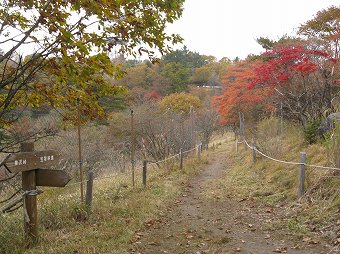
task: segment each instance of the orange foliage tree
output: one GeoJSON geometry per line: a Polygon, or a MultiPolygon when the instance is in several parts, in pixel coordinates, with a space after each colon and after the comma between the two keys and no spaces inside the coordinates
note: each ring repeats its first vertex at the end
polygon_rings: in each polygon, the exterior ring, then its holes
{"type": "Polygon", "coordinates": [[[300,121],[305,128],[309,121],[314,121],[320,119],[324,111],[331,109],[331,102],[339,90],[339,86],[333,82],[333,76],[331,68],[336,59],[331,58],[329,54],[325,51],[312,49],[313,45],[309,45],[307,41],[305,45],[278,45],[262,54],[264,61],[253,69],[255,74],[249,82],[249,88],[255,90],[272,89],[277,95],[277,102],[282,102],[287,117],[300,121]]]}
{"type": "Polygon", "coordinates": [[[255,68],[264,62],[257,60],[247,59],[247,60],[239,62],[227,67],[227,71],[222,81],[223,85],[223,91],[222,95],[214,97],[213,103],[217,106],[217,110],[220,115],[221,123],[224,125],[235,125],[238,121],[238,112],[243,112],[251,118],[257,118],[262,113],[275,110],[271,105],[269,98],[271,98],[268,96],[273,94],[273,90],[269,88],[259,89],[249,89],[249,83],[256,78],[255,68]]]}

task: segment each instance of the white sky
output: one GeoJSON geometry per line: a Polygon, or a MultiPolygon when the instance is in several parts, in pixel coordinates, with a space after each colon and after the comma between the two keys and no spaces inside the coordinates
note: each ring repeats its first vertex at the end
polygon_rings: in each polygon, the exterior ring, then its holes
{"type": "MultiPolygon", "coordinates": [[[[186,0],[184,6],[184,11],[182,17],[173,24],[169,25],[167,31],[170,33],[179,33],[184,39],[184,44],[192,51],[199,52],[200,54],[216,56],[219,59],[225,56],[231,59],[237,57],[244,58],[251,53],[258,53],[262,52],[262,48],[256,43],[256,38],[261,37],[268,37],[275,40],[285,34],[292,35],[300,25],[308,20],[312,19],[317,12],[332,5],[339,6],[340,0],[186,0]]],[[[174,47],[181,49],[183,45],[174,47]]]]}

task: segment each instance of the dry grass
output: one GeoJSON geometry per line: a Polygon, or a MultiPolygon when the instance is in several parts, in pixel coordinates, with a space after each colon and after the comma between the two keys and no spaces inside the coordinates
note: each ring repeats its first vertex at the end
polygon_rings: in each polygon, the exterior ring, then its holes
{"type": "MultiPolygon", "coordinates": [[[[227,152],[230,165],[230,169],[224,179],[221,179],[215,183],[211,190],[214,194],[223,198],[234,197],[238,199],[250,199],[264,207],[282,207],[280,216],[277,221],[272,222],[268,227],[282,230],[284,229],[295,235],[299,236],[307,234],[317,233],[331,241],[336,240],[337,221],[340,208],[340,175],[334,171],[311,168],[307,167],[306,184],[306,195],[300,200],[298,200],[297,193],[299,165],[288,165],[275,162],[262,157],[258,154],[256,164],[253,163],[250,149],[245,150],[243,145],[239,146],[239,153],[236,153],[234,142],[230,142],[227,148],[227,152]]],[[[277,141],[278,137],[274,135],[275,131],[271,130],[257,129],[257,137],[264,137],[261,143],[265,150],[270,150],[274,142],[280,144],[273,147],[275,151],[270,155],[276,158],[288,161],[300,162],[300,152],[307,152],[307,163],[312,164],[333,166],[334,153],[339,153],[340,150],[335,151],[326,145],[321,143],[312,145],[308,145],[304,142],[302,132],[293,125],[285,123],[285,134],[277,141]]],[[[267,120],[259,126],[272,126],[267,120]]]]}
{"type": "Polygon", "coordinates": [[[39,196],[38,202],[40,239],[34,248],[25,250],[23,245],[22,228],[22,210],[0,217],[1,228],[0,237],[0,253],[128,253],[127,247],[133,235],[149,220],[158,216],[172,198],[177,195],[186,181],[199,171],[203,164],[207,162],[206,157],[200,162],[188,155],[183,172],[176,168],[178,161],[173,162],[172,169],[149,167],[147,189],[141,185],[141,171],[139,167],[136,171],[136,186],[131,188],[131,177],[129,171],[125,174],[119,174],[114,177],[101,179],[94,182],[93,207],[92,212],[83,206],[80,201],[78,184],[69,186],[65,188],[45,188],[45,192],[39,196]]]}

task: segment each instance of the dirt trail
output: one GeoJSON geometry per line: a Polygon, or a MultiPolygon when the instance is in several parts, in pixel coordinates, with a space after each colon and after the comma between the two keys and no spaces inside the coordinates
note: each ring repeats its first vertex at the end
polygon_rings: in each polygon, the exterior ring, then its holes
{"type": "Polygon", "coordinates": [[[187,254],[219,253],[223,254],[234,253],[260,254],[269,253],[315,254],[328,253],[335,253],[320,244],[297,242],[292,239],[287,235],[276,232],[266,230],[263,226],[263,222],[275,216],[275,212],[259,208],[249,200],[242,201],[231,198],[222,201],[217,198],[212,198],[208,199],[204,194],[209,191],[209,187],[213,181],[228,173],[228,167],[225,154],[220,153],[216,153],[211,160],[212,161],[205,169],[185,187],[182,194],[167,210],[162,212],[160,218],[147,222],[144,231],[137,233],[130,249],[130,253],[151,254],[159,254],[163,253],[178,254],[187,254]]]}

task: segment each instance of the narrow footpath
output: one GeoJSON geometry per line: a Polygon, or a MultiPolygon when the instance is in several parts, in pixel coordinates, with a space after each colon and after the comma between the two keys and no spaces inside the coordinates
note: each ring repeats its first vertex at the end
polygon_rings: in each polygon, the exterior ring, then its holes
{"type": "Polygon", "coordinates": [[[336,253],[328,246],[298,241],[289,235],[267,229],[264,222],[269,220],[275,215],[275,211],[269,211],[264,208],[260,208],[248,200],[237,200],[233,198],[223,199],[207,195],[213,182],[228,173],[228,162],[224,153],[216,152],[210,159],[211,163],[183,189],[182,193],[166,210],[161,212],[159,218],[147,222],[143,231],[136,233],[131,245],[129,252],[135,254],[160,254],[164,253],[177,254],[193,254],[214,253],[219,254],[240,253],[255,254],[278,253],[305,254],[325,254],[336,253]]]}

